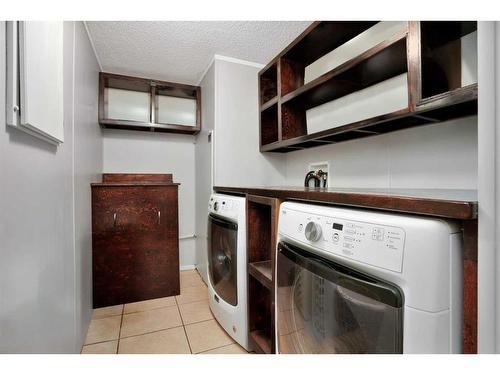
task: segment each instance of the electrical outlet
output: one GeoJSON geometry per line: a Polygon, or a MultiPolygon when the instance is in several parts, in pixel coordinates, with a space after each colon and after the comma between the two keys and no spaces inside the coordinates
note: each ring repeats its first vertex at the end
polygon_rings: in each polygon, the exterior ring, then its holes
{"type": "Polygon", "coordinates": [[[322,170],[322,171],[327,173],[326,187],[330,186],[330,179],[329,162],[325,161],[320,161],[322,162],[317,162],[309,163],[308,166],[308,171],[306,172],[315,171],[322,170]]]}

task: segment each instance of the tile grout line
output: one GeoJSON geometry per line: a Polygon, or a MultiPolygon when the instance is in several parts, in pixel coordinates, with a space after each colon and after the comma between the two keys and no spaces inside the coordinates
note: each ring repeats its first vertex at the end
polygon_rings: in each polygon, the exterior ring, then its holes
{"type": "Polygon", "coordinates": [[[185,305],[197,302],[201,302],[206,301],[208,302],[208,298],[205,299],[192,301],[184,303],[179,304],[179,302],[178,304],[176,299],[177,306],[178,305],[185,305]]]}
{"type": "Polygon", "coordinates": [[[213,320],[216,320],[215,317],[213,317],[211,318],[202,320],[190,323],[185,324],[185,326],[193,325],[196,324],[205,322],[213,320]]]}
{"type": "Polygon", "coordinates": [[[176,305],[170,305],[168,306],[164,306],[156,307],[145,310],[136,311],[130,312],[124,312],[123,315],[129,315],[138,313],[142,313],[150,311],[162,309],[170,307],[174,307],[176,305]]]}
{"type": "Polygon", "coordinates": [[[105,343],[109,342],[118,341],[118,339],[113,339],[111,340],[106,340],[102,341],[94,342],[87,344],[83,345],[83,347],[82,348],[86,346],[89,346],[97,344],[105,343]]]}
{"type": "Polygon", "coordinates": [[[123,304],[122,307],[122,311],[120,325],[119,333],[118,338],[117,346],[116,350],[116,354],[120,353],[119,352],[119,349],[121,337],[121,332],[123,323],[123,319],[124,315],[125,304],[123,304]]]}
{"type": "Polygon", "coordinates": [[[177,325],[179,326],[168,327],[170,328],[164,328],[156,330],[133,335],[121,337],[120,340],[122,339],[126,339],[134,337],[142,336],[150,334],[168,330],[176,328],[182,327],[182,325],[177,325]]]}
{"type": "Polygon", "coordinates": [[[228,344],[218,347],[206,350],[196,353],[197,354],[202,354],[207,352],[210,351],[226,347],[233,345],[235,345],[235,344],[239,346],[240,346],[237,342],[233,342],[233,343],[228,344]]]}
{"type": "Polygon", "coordinates": [[[105,316],[93,318],[90,320],[100,320],[102,319],[114,317],[120,316],[123,314],[117,314],[113,315],[105,316]]]}
{"type": "MultiPolygon", "coordinates": [[[[183,320],[181,315],[181,320],[182,324],[177,326],[155,330],[133,335],[120,337],[119,341],[120,340],[135,337],[151,334],[176,328],[188,326],[213,320],[216,318],[212,318],[195,322],[184,324],[183,320]]],[[[105,341],[97,342],[94,344],[108,342],[113,341],[117,341],[115,340],[107,340],[105,341]]],[[[180,309],[179,311],[178,309],[179,313],[180,315],[180,309]]],[[[93,345],[94,343],[93,344],[89,344],[89,345],[93,345]]],[[[187,334],[186,332],[186,336],[187,338],[187,334]]],[[[173,307],[175,306],[170,306],[173,307]]]]}
{"type": "Polygon", "coordinates": [[[190,352],[190,354],[193,354],[193,350],[192,350],[189,338],[187,334],[186,328],[185,327],[184,320],[181,313],[179,305],[177,302],[177,298],[176,301],[176,305],[180,316],[183,329],[185,334],[186,340],[187,341],[190,352]]]}

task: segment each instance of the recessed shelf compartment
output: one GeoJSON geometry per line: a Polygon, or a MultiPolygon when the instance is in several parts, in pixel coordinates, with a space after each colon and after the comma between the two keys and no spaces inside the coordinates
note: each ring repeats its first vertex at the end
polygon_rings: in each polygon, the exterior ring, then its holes
{"type": "Polygon", "coordinates": [[[293,101],[307,109],[312,108],[383,81],[403,73],[407,71],[406,48],[406,34],[398,36],[392,40],[381,43],[362,54],[290,93],[282,98],[282,103],[293,101]]]}
{"type": "Polygon", "coordinates": [[[99,99],[99,123],[104,128],[181,133],[186,134],[197,134],[201,128],[201,115],[200,108],[201,94],[200,87],[167,82],[100,72],[99,99]]]}
{"type": "Polygon", "coordinates": [[[260,100],[260,104],[262,105],[274,98],[277,97],[278,93],[277,65],[275,61],[274,62],[263,72],[259,75],[260,100]]]}
{"type": "Polygon", "coordinates": [[[336,48],[342,45],[357,35],[363,32],[377,23],[373,21],[325,21],[323,22],[315,22],[307,29],[289,46],[282,53],[280,58],[281,78],[281,95],[283,96],[295,90],[304,84],[305,67],[336,48]]]}
{"type": "Polygon", "coordinates": [[[275,103],[268,108],[261,112],[260,121],[260,138],[263,145],[272,143],[277,142],[279,138],[278,121],[278,105],[279,104],[275,103]]]}
{"type": "Polygon", "coordinates": [[[477,84],[477,22],[469,21],[427,21],[420,22],[421,52],[421,72],[422,76],[421,87],[421,94],[422,100],[438,95],[449,92],[472,85],[477,84]]]}
{"type": "MultiPolygon", "coordinates": [[[[400,75],[407,72],[406,51],[406,38],[404,34],[390,41],[377,45],[363,54],[303,86],[282,98],[282,141],[311,134],[308,130],[307,111],[327,103],[335,105],[334,101],[354,93],[360,93],[374,86],[375,94],[369,96],[376,98],[378,93],[376,84],[387,81],[397,76],[401,76],[404,80],[403,90],[407,93],[406,78],[400,75]]],[[[408,106],[407,98],[406,103],[398,104],[398,110],[408,106]]],[[[383,98],[383,92],[377,96],[383,98]]],[[[355,114],[363,113],[362,109],[355,114]]],[[[322,113],[320,118],[325,118],[322,113]]],[[[365,101],[369,102],[370,98],[365,101]]]]}

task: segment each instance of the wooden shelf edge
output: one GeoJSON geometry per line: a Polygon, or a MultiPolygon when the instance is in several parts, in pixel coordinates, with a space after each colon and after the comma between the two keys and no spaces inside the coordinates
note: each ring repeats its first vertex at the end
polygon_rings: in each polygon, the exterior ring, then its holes
{"type": "Polygon", "coordinates": [[[265,103],[261,105],[260,110],[262,112],[268,109],[274,105],[278,103],[278,96],[276,96],[269,100],[265,103]]]}
{"type": "Polygon", "coordinates": [[[312,81],[281,97],[281,103],[284,104],[304,94],[313,89],[326,83],[340,74],[356,66],[362,62],[374,56],[380,52],[394,45],[407,37],[408,31],[397,34],[391,38],[386,40],[367,50],[337,67],[325,73],[312,81]]]}
{"type": "Polygon", "coordinates": [[[329,129],[320,132],[304,135],[299,137],[291,138],[286,140],[278,141],[261,146],[261,150],[265,152],[268,151],[273,151],[284,148],[290,148],[303,149],[300,145],[305,142],[316,141],[318,142],[318,146],[330,143],[337,143],[333,141],[329,142],[322,142],[321,139],[327,137],[352,131],[357,131],[362,132],[364,128],[374,125],[394,120],[412,116],[413,115],[408,108],[404,108],[404,109],[352,123],[329,129]]]}
{"type": "MultiPolygon", "coordinates": [[[[143,84],[146,86],[151,86],[152,84],[163,88],[168,87],[175,91],[177,91],[177,95],[171,95],[184,98],[196,98],[196,95],[189,95],[186,93],[180,94],[180,91],[192,92],[194,93],[200,87],[197,86],[179,83],[174,82],[164,81],[142,77],[131,76],[118,74],[105,72],[99,72],[100,77],[104,79],[111,79],[122,80],[126,82],[138,82],[143,84]]],[[[121,88],[121,85],[105,85],[105,87],[117,88],[121,88]]]]}
{"type": "Polygon", "coordinates": [[[276,149],[277,148],[281,147],[281,141],[273,141],[275,142],[268,143],[260,146],[260,150],[261,152],[272,151],[276,149]]]}
{"type": "Polygon", "coordinates": [[[254,330],[249,333],[249,337],[254,345],[253,345],[257,353],[264,354],[272,354],[271,342],[271,338],[266,336],[264,331],[262,330],[254,330]]]}
{"type": "MultiPolygon", "coordinates": [[[[359,133],[359,137],[352,137],[348,139],[360,138],[370,133],[374,135],[382,134],[394,131],[389,129],[381,131],[380,128],[375,131],[371,131],[372,127],[377,126],[387,126],[388,129],[396,122],[400,122],[406,119],[410,122],[411,120],[420,119],[421,123],[415,122],[406,126],[407,128],[426,125],[461,117],[477,114],[477,110],[470,109],[467,113],[440,119],[434,116],[433,112],[450,107],[466,105],[477,101],[477,83],[469,86],[462,88],[430,98],[420,105],[413,112],[408,108],[333,128],[318,132],[271,143],[261,146],[261,152],[290,152],[311,147],[301,146],[307,143],[316,142],[318,146],[335,143],[343,142],[343,140],[332,140],[331,137],[354,132],[359,133]]],[[[396,128],[393,130],[400,130],[396,128]]]]}
{"type": "Polygon", "coordinates": [[[267,261],[253,262],[248,264],[248,273],[265,287],[271,291],[273,286],[272,275],[272,260],[267,261]],[[268,272],[263,272],[263,268],[268,269],[268,272]]]}
{"type": "Polygon", "coordinates": [[[431,97],[423,99],[421,101],[417,106],[416,112],[422,111],[426,111],[432,109],[458,104],[479,99],[478,98],[478,83],[473,83],[473,84],[450,91],[435,95],[431,97]]]}
{"type": "Polygon", "coordinates": [[[152,123],[126,120],[102,119],[98,121],[102,128],[109,129],[122,129],[126,130],[147,131],[169,132],[194,135],[199,133],[201,129],[195,126],[187,126],[171,124],[152,123]]]}

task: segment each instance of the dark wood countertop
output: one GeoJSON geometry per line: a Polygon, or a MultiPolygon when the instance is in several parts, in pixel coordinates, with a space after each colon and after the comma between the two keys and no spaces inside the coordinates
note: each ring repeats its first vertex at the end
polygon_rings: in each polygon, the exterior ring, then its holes
{"type": "Polygon", "coordinates": [[[246,194],[278,198],[284,200],[297,200],[323,202],[333,204],[410,213],[432,216],[465,220],[477,219],[477,190],[427,189],[361,189],[329,188],[281,187],[231,187],[215,186],[214,191],[221,193],[246,194]]]}

